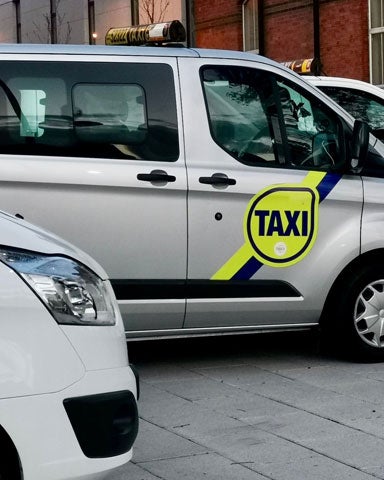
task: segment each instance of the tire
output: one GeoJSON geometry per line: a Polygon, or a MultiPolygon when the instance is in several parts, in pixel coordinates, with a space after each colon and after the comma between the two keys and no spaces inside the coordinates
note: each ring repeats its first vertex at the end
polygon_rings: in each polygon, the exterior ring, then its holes
{"type": "Polygon", "coordinates": [[[337,290],[328,312],[331,321],[327,321],[327,333],[333,345],[337,345],[338,349],[354,359],[380,362],[384,361],[384,268],[377,265],[369,264],[351,270],[337,290]]]}
{"type": "Polygon", "coordinates": [[[0,454],[1,458],[0,465],[0,480],[21,480],[23,477],[20,464],[18,455],[16,450],[12,442],[4,431],[0,428],[0,454]]]}
{"type": "Polygon", "coordinates": [[[13,467],[9,465],[2,465],[0,468],[0,480],[18,480],[21,478],[19,472],[13,467]]]}

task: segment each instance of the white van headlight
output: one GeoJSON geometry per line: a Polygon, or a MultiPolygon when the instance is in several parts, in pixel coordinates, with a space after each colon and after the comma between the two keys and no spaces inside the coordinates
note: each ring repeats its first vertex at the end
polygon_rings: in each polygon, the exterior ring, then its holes
{"type": "Polygon", "coordinates": [[[72,259],[60,256],[52,256],[21,250],[12,249],[5,247],[0,247],[0,260],[19,274],[22,279],[26,282],[45,305],[59,324],[88,325],[114,325],[116,320],[113,305],[113,301],[103,281],[94,273],[83,265],[72,259]]]}

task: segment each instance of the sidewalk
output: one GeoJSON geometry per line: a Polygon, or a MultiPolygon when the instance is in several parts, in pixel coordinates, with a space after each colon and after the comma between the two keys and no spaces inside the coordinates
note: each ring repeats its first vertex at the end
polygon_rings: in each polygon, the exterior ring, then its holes
{"type": "Polygon", "coordinates": [[[313,337],[306,334],[244,336],[220,338],[129,343],[130,359],[137,366],[141,380],[141,397],[139,402],[140,428],[132,462],[109,475],[108,480],[217,480],[370,480],[384,477],[384,364],[354,364],[321,354],[313,337]]]}

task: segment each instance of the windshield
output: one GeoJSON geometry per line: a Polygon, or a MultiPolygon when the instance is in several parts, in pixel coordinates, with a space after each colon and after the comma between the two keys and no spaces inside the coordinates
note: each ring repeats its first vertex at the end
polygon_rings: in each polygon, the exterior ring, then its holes
{"type": "Polygon", "coordinates": [[[366,122],[370,127],[373,134],[381,140],[384,140],[384,100],[367,92],[347,87],[324,86],[320,85],[319,88],[341,106],[355,118],[366,122]]]}

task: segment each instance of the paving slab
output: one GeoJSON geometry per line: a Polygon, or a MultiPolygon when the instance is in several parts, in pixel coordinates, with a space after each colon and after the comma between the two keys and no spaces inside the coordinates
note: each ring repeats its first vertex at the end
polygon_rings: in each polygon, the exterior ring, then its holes
{"type": "Polygon", "coordinates": [[[195,480],[199,479],[214,480],[265,480],[269,478],[257,473],[250,468],[251,462],[237,463],[232,461],[215,453],[208,453],[210,454],[192,456],[179,458],[172,460],[165,460],[157,462],[151,462],[145,463],[145,467],[160,478],[166,478],[170,480],[195,480]]]}
{"type": "Polygon", "coordinates": [[[162,427],[149,423],[145,420],[141,419],[135,454],[135,463],[163,459],[176,458],[182,456],[205,453],[207,452],[207,448],[201,444],[200,445],[193,441],[170,431],[162,427]]]}
{"type": "Polygon", "coordinates": [[[159,477],[154,475],[147,470],[145,468],[143,465],[139,465],[131,462],[115,470],[108,476],[108,480],[159,480],[159,477]]]}

